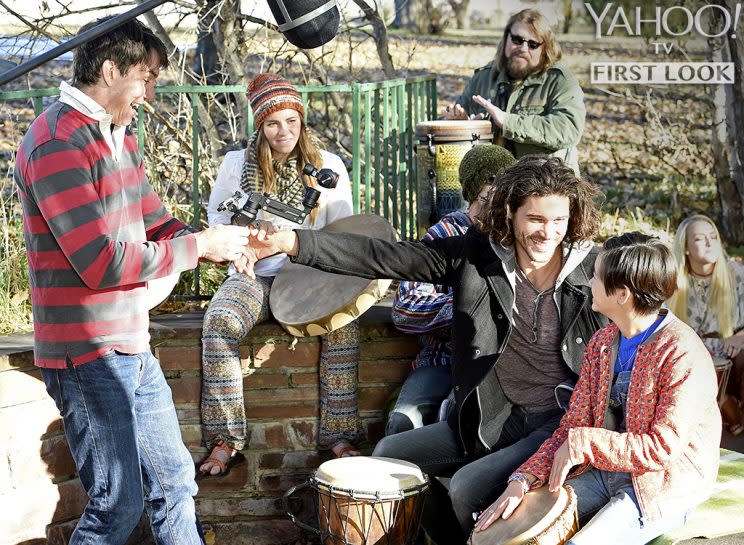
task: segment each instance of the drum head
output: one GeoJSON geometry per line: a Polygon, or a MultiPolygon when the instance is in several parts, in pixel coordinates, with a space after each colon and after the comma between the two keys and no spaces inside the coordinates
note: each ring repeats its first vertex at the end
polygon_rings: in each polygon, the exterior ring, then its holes
{"type": "MultiPolygon", "coordinates": [[[[275,319],[291,334],[298,337],[322,335],[344,326],[365,312],[383,296],[390,284],[391,280],[367,280],[359,277],[335,274],[292,263],[288,260],[279,271],[270,290],[270,308],[275,319]]],[[[322,228],[323,231],[361,234],[393,242],[397,240],[397,234],[389,222],[380,216],[372,215],[353,215],[334,222],[322,228]]]]}
{"type": "Polygon", "coordinates": [[[492,136],[492,126],[490,121],[486,120],[438,120],[436,121],[427,121],[421,122],[416,125],[415,134],[417,139],[422,142],[427,142],[430,135],[435,142],[452,141],[491,140],[492,136]]]}
{"type": "Polygon", "coordinates": [[[347,490],[352,490],[359,494],[372,496],[404,493],[408,490],[418,489],[428,482],[418,466],[408,462],[391,458],[377,457],[354,456],[329,460],[320,465],[315,474],[315,480],[319,486],[347,490]]]}
{"type": "Polygon", "coordinates": [[[519,506],[509,519],[505,520],[500,518],[483,532],[473,533],[471,541],[472,545],[521,545],[542,532],[552,524],[564,510],[569,502],[568,492],[563,487],[553,494],[546,485],[527,494],[519,506]]]}
{"type": "Polygon", "coordinates": [[[729,358],[717,356],[713,356],[712,358],[715,369],[724,369],[732,366],[732,362],[729,358]]]}

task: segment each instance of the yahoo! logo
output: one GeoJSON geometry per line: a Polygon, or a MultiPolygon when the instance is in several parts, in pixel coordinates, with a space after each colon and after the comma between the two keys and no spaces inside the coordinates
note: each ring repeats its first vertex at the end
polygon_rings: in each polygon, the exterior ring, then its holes
{"type": "Polygon", "coordinates": [[[694,30],[700,35],[706,37],[719,37],[731,32],[736,33],[741,12],[741,3],[737,3],[732,14],[725,6],[714,4],[708,4],[701,7],[695,12],[684,6],[674,6],[666,8],[656,6],[652,15],[644,12],[640,5],[627,13],[623,7],[618,5],[612,13],[613,3],[607,3],[598,15],[589,3],[584,3],[585,7],[596,24],[595,36],[599,39],[603,36],[612,36],[617,29],[622,29],[630,36],[641,35],[644,28],[653,26],[654,36],[685,36],[694,30]],[[710,29],[703,21],[703,17],[710,17],[715,15],[721,17],[722,25],[719,31],[714,34],[709,33],[710,29]],[[606,20],[608,24],[603,34],[603,24],[606,20]],[[675,24],[670,26],[670,17],[674,18],[675,24]]]}

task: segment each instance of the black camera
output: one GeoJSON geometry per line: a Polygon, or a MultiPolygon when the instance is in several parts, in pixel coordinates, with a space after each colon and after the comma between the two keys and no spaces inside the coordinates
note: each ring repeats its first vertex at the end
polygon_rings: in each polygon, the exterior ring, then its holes
{"type": "MultiPolygon", "coordinates": [[[[253,225],[260,209],[269,212],[299,224],[303,223],[306,217],[317,205],[321,193],[316,189],[308,186],[303,183],[304,187],[302,202],[303,209],[298,209],[284,203],[272,197],[268,193],[250,192],[246,201],[241,209],[239,202],[243,197],[242,191],[236,191],[232,196],[218,205],[218,211],[228,210],[233,213],[230,224],[244,226],[253,225]]],[[[318,169],[308,162],[303,169],[303,174],[314,177],[320,186],[329,189],[335,188],[340,175],[330,169],[318,169]]]]}

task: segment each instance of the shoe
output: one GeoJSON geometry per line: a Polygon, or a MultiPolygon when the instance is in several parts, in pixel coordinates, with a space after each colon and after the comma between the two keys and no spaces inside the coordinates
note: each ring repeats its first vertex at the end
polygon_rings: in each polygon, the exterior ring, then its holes
{"type": "Polygon", "coordinates": [[[208,457],[197,464],[197,470],[200,477],[221,477],[229,474],[230,470],[238,461],[237,454],[237,450],[231,447],[221,439],[212,449],[208,457]],[[211,468],[204,469],[203,466],[208,463],[213,464],[211,468]],[[216,466],[220,470],[216,473],[211,472],[216,466]]]}
{"type": "Polygon", "coordinates": [[[340,441],[330,448],[334,455],[338,458],[360,456],[361,454],[352,444],[347,441],[340,441]]]}

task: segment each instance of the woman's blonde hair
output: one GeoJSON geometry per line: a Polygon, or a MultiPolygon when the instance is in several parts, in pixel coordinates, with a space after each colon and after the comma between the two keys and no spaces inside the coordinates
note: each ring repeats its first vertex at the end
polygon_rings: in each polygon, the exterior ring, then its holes
{"type": "Polygon", "coordinates": [[[689,322],[687,303],[688,294],[690,289],[690,279],[691,271],[689,261],[687,257],[687,230],[693,223],[701,221],[709,224],[715,231],[721,246],[721,250],[712,275],[712,293],[707,305],[707,313],[717,316],[719,331],[715,332],[719,334],[721,338],[729,338],[734,332],[736,307],[733,295],[733,286],[732,271],[728,264],[728,257],[721,243],[719,233],[716,225],[708,216],[697,214],[687,218],[680,223],[675,235],[674,252],[678,267],[678,291],[668,300],[668,306],[675,315],[687,323],[689,322]]]}
{"type": "MultiPolygon", "coordinates": [[[[291,155],[296,155],[298,173],[302,176],[306,184],[311,187],[317,187],[317,182],[313,177],[301,174],[303,168],[306,163],[310,163],[318,169],[323,168],[321,153],[316,139],[307,131],[304,119],[300,115],[301,127],[298,141],[291,155]]],[[[256,144],[256,156],[259,168],[263,177],[264,183],[263,191],[273,193],[276,182],[276,175],[273,165],[271,148],[261,128],[258,132],[256,144]]],[[[315,207],[310,214],[310,224],[314,225],[319,208],[315,207]]]]}

